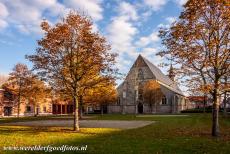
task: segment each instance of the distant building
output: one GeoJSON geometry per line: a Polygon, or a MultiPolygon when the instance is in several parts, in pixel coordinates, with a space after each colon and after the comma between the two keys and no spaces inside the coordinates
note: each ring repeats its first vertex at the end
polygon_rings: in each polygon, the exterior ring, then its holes
{"type": "Polygon", "coordinates": [[[195,108],[203,108],[205,104],[205,107],[211,106],[212,105],[212,101],[206,96],[207,97],[201,96],[189,96],[188,98],[190,102],[194,109],[195,108]],[[206,102],[206,104],[203,103],[206,102]]]}
{"type": "Polygon", "coordinates": [[[146,82],[150,80],[156,80],[160,85],[161,90],[164,95],[161,102],[157,105],[155,113],[178,113],[182,110],[189,108],[189,104],[188,101],[174,80],[175,74],[171,65],[168,76],[164,75],[159,68],[158,68],[153,64],[145,58],[139,55],[129,72],[124,81],[119,85],[117,89],[118,93],[118,103],[108,106],[108,113],[151,113],[152,109],[149,103],[144,100],[142,94],[143,89],[141,89],[146,82]]]}
{"type": "MultiPolygon", "coordinates": [[[[0,89],[0,116],[17,116],[18,111],[18,107],[17,103],[18,99],[17,95],[15,94],[11,91],[7,89],[0,89]]],[[[20,105],[19,116],[32,116],[35,114],[43,115],[52,114],[52,105],[50,100],[46,100],[48,101],[46,103],[42,103],[38,105],[35,106],[33,103],[28,100],[22,99],[20,105]]]]}

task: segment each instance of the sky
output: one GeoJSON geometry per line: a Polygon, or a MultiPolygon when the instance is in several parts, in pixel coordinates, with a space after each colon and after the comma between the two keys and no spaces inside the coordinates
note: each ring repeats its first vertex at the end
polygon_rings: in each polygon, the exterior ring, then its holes
{"type": "MultiPolygon", "coordinates": [[[[73,9],[85,13],[91,17],[94,23],[93,28],[94,31],[99,31],[101,35],[105,36],[112,47],[112,51],[118,53],[117,62],[117,66],[121,73],[127,74],[131,66],[139,54],[150,60],[153,64],[158,65],[165,60],[155,54],[162,49],[161,40],[158,36],[159,27],[169,27],[179,16],[182,10],[186,0],[0,0],[0,74],[9,74],[16,63],[26,63],[31,69],[32,65],[28,60],[24,59],[26,54],[33,54],[35,51],[37,46],[37,42],[43,35],[40,25],[41,21],[44,19],[48,20],[51,24],[55,24],[71,10],[73,9]]],[[[164,73],[167,73],[167,68],[161,68],[164,73]]]]}

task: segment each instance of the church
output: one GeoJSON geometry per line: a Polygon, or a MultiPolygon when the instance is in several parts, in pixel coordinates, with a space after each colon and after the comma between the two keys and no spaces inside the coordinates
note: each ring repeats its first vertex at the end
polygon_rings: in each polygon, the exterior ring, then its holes
{"type": "Polygon", "coordinates": [[[108,105],[108,113],[112,113],[135,114],[140,114],[144,113],[148,114],[155,113],[180,113],[181,110],[189,109],[189,104],[187,99],[174,80],[175,74],[171,65],[168,76],[163,74],[161,70],[148,60],[141,55],[139,55],[129,71],[123,82],[117,87],[118,96],[117,103],[108,105]],[[154,108],[155,108],[153,111],[153,105],[145,100],[143,96],[143,85],[149,81],[153,81],[159,84],[159,88],[162,93],[161,98],[156,99],[161,101],[157,102],[159,103],[155,103],[154,108]]]}

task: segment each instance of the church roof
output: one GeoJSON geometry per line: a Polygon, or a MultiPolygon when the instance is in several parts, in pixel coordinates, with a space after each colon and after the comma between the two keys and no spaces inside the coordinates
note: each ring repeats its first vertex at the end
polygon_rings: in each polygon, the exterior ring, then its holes
{"type": "Polygon", "coordinates": [[[153,74],[156,78],[156,80],[158,80],[160,84],[173,91],[181,95],[184,95],[182,91],[180,89],[175,82],[172,81],[169,77],[162,73],[162,71],[152,63],[148,60],[142,56],[140,55],[139,55],[144,61],[147,65],[153,74]]]}
{"type": "MultiPolygon", "coordinates": [[[[180,89],[175,82],[172,81],[169,77],[162,73],[162,71],[152,63],[148,60],[142,56],[140,54],[137,59],[139,58],[143,59],[143,60],[149,68],[152,73],[156,78],[156,79],[159,83],[160,84],[163,86],[176,93],[184,96],[183,92],[180,89]]],[[[118,87],[119,88],[124,82],[120,84],[118,87]]]]}

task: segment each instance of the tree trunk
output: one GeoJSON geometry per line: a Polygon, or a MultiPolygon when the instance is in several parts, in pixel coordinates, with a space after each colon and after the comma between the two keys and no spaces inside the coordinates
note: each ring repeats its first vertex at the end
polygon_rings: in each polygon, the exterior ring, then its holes
{"type": "Polygon", "coordinates": [[[206,111],[206,106],[207,102],[206,97],[207,99],[207,95],[208,94],[204,93],[204,97],[203,106],[203,113],[207,112],[206,111]]]}
{"type": "Polygon", "coordinates": [[[19,118],[20,111],[20,107],[21,99],[20,101],[21,97],[20,95],[21,95],[19,91],[18,101],[18,105],[17,108],[18,106],[17,114],[17,118],[19,118]]]}
{"type": "Polygon", "coordinates": [[[80,117],[78,118],[82,119],[83,117],[83,97],[82,99],[83,96],[81,94],[79,102],[80,108],[80,117]]]}
{"type": "Polygon", "coordinates": [[[36,113],[37,109],[35,103],[34,106],[34,117],[35,117],[38,115],[36,114],[37,112],[36,113]]]}
{"type": "Polygon", "coordinates": [[[103,115],[103,105],[101,103],[101,115],[103,115]]]}
{"type": "Polygon", "coordinates": [[[78,108],[79,110],[78,105],[78,100],[77,96],[74,96],[74,123],[73,130],[75,131],[79,131],[80,130],[79,127],[79,119],[78,108]]]}
{"type": "Polygon", "coordinates": [[[224,100],[223,101],[224,105],[223,103],[224,107],[223,105],[223,113],[225,118],[227,114],[226,104],[227,102],[227,92],[225,90],[224,95],[224,100]]]}
{"type": "Polygon", "coordinates": [[[217,137],[220,135],[219,124],[219,120],[218,122],[219,116],[219,85],[216,85],[214,90],[213,97],[214,100],[213,104],[212,119],[212,136],[217,137]]]}

